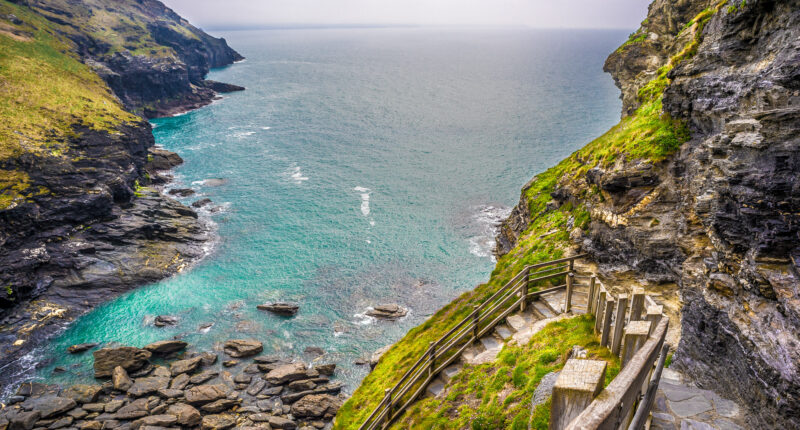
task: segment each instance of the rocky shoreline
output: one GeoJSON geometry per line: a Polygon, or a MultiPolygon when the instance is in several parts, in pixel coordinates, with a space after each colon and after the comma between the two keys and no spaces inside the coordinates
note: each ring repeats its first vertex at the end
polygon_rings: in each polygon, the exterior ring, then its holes
{"type": "MultiPolygon", "coordinates": [[[[179,340],[167,340],[153,343],[142,348],[128,347],[105,348],[93,351],[95,375],[99,384],[72,386],[68,388],[32,382],[22,384],[0,412],[0,430],[28,430],[36,428],[60,429],[123,429],[198,428],[210,430],[234,428],[275,429],[298,429],[326,428],[342,403],[342,384],[331,380],[335,373],[336,363],[315,362],[310,368],[303,362],[272,356],[259,356],[263,349],[261,342],[249,339],[232,339],[222,347],[225,358],[221,368],[217,365],[220,355],[216,352],[186,351],[187,343],[179,340]]],[[[92,346],[80,345],[75,353],[86,353],[92,346]]]]}

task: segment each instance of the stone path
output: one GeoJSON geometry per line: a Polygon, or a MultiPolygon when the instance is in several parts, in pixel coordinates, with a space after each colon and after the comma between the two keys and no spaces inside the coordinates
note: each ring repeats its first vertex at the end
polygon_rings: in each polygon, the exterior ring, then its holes
{"type": "Polygon", "coordinates": [[[748,428],[744,423],[744,417],[739,407],[735,402],[723,398],[713,391],[701,389],[696,387],[679,373],[670,369],[664,369],[657,393],[652,412],[652,420],[650,429],[662,430],[744,430],[748,428]]]}

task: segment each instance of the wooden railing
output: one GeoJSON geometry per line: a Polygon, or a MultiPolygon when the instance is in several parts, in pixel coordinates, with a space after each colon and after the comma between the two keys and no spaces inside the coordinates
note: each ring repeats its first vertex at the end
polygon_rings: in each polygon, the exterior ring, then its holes
{"type": "Polygon", "coordinates": [[[439,339],[431,343],[429,347],[399,380],[395,386],[386,390],[383,399],[359,428],[359,430],[369,430],[386,428],[423,394],[428,384],[443,370],[457,360],[468,347],[489,332],[516,309],[524,310],[528,301],[543,294],[566,289],[565,309],[568,311],[571,305],[571,296],[574,280],[574,266],[575,260],[582,258],[584,254],[528,266],[481,304],[474,307],[470,315],[458,323],[439,339]],[[559,284],[542,290],[531,292],[533,285],[547,281],[559,284]],[[563,284],[557,281],[563,278],[563,284]]]}
{"type": "MultiPolygon", "coordinates": [[[[628,307],[629,296],[625,294],[614,295],[593,279],[590,288],[587,312],[596,316],[595,330],[600,337],[602,345],[610,348],[613,353],[621,356],[622,370],[605,389],[586,396],[558,392],[559,381],[557,379],[551,404],[559,407],[551,409],[551,430],[569,429],[574,430],[620,429],[641,430],[650,413],[669,346],[665,342],[669,320],[663,313],[663,308],[640,290],[634,290],[628,307]],[[563,396],[575,396],[570,399],[563,396]]],[[[582,380],[603,380],[599,374],[592,376],[584,374],[582,380]]]]}

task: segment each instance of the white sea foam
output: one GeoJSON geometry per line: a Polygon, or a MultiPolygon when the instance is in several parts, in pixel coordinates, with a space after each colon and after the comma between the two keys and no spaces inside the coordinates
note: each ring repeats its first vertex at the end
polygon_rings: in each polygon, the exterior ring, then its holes
{"type": "Polygon", "coordinates": [[[243,139],[252,135],[256,133],[255,131],[243,131],[239,132],[235,132],[232,136],[239,139],[243,139]]]}
{"type": "Polygon", "coordinates": [[[361,204],[360,209],[363,216],[367,217],[370,213],[370,189],[360,186],[354,187],[354,190],[360,193],[361,200],[361,204]]]}
{"type": "Polygon", "coordinates": [[[291,168],[288,174],[291,179],[297,184],[301,184],[309,179],[308,177],[304,175],[301,169],[302,168],[298,166],[294,166],[296,167],[291,168]]]}
{"type": "Polygon", "coordinates": [[[482,258],[490,258],[494,259],[493,253],[495,245],[495,239],[501,222],[510,215],[512,209],[508,208],[489,205],[483,205],[476,208],[476,212],[472,217],[471,222],[478,234],[469,238],[469,250],[472,254],[482,258]]]}
{"type": "Polygon", "coordinates": [[[269,130],[272,128],[268,126],[264,126],[266,127],[261,127],[262,130],[269,130]]]}
{"type": "MultiPolygon", "coordinates": [[[[358,313],[353,315],[355,319],[355,324],[360,325],[368,325],[373,323],[377,320],[375,318],[370,316],[366,315],[366,313],[358,313]]],[[[372,308],[368,308],[367,310],[372,310],[372,308]]]]}

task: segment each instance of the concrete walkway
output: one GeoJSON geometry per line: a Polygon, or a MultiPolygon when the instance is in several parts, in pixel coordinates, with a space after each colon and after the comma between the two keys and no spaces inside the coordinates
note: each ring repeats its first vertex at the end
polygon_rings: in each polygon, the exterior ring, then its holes
{"type": "Polygon", "coordinates": [[[744,418],[738,405],[732,401],[721,397],[713,391],[698,388],[688,381],[678,372],[668,369],[664,369],[652,413],[651,429],[678,430],[745,430],[744,418]]]}

